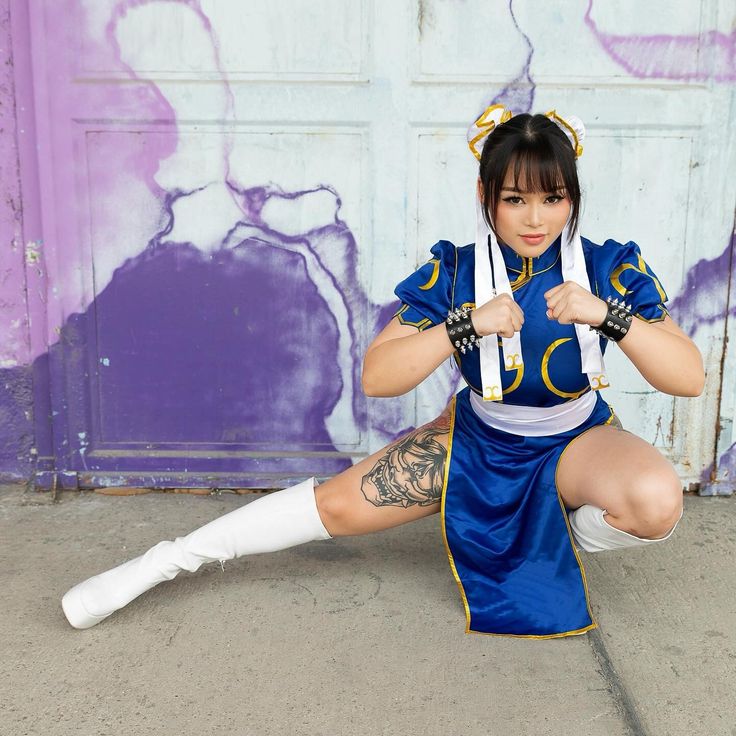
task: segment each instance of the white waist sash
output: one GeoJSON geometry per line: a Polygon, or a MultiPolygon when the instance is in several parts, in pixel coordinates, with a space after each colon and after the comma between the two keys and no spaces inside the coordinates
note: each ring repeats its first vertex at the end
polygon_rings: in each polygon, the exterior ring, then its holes
{"type": "Polygon", "coordinates": [[[577,398],[556,406],[546,407],[535,407],[514,405],[493,401],[484,401],[481,396],[471,390],[470,397],[470,404],[479,418],[493,428],[513,434],[525,436],[544,436],[557,434],[573,429],[583,423],[593,412],[597,399],[596,392],[590,391],[577,398]]]}

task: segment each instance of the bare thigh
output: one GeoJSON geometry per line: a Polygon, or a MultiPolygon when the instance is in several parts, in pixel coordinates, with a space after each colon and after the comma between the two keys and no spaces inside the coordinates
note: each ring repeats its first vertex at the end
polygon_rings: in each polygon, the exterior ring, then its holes
{"type": "Polygon", "coordinates": [[[440,416],[380,450],[327,481],[318,485],[315,490],[317,506],[324,525],[332,536],[359,535],[394,527],[439,512],[447,457],[447,448],[450,429],[450,406],[440,416]]]}
{"type": "Polygon", "coordinates": [[[572,510],[586,503],[608,510],[608,523],[641,536],[656,536],[664,533],[676,523],[682,509],[682,484],[672,464],[652,445],[630,432],[608,425],[595,427],[585,432],[570,443],[560,459],[556,475],[557,487],[566,506],[572,510]]]}

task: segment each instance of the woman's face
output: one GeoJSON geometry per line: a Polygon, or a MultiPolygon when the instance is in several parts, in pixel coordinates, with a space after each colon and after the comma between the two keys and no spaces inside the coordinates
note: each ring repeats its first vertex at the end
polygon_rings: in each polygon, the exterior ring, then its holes
{"type": "Polygon", "coordinates": [[[570,214],[571,202],[563,188],[550,192],[526,192],[524,184],[525,178],[522,170],[519,179],[519,189],[514,189],[513,168],[510,165],[503,184],[497,208],[494,224],[500,240],[511,248],[519,255],[525,257],[537,257],[544,253],[562,232],[570,214]],[[534,239],[524,239],[528,235],[539,235],[544,236],[534,239]]]}

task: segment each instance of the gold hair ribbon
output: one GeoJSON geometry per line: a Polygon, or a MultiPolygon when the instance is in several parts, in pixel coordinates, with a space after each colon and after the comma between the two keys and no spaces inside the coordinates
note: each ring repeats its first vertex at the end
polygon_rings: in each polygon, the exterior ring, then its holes
{"type": "Polygon", "coordinates": [[[557,114],[556,110],[551,110],[544,115],[557,124],[569,139],[574,150],[577,159],[583,154],[583,148],[582,144],[585,138],[585,128],[581,120],[575,116],[570,115],[565,118],[557,114]]]}
{"type": "Polygon", "coordinates": [[[467,137],[469,148],[479,162],[481,158],[482,145],[477,145],[494,130],[496,126],[506,122],[513,117],[513,113],[502,104],[495,104],[488,107],[470,127],[468,130],[467,137]]]}

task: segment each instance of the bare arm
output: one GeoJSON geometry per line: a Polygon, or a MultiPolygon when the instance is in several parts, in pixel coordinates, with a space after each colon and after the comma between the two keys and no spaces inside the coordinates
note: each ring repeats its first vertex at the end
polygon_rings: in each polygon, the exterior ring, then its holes
{"type": "Polygon", "coordinates": [[[618,342],[619,346],[636,367],[644,378],[656,389],[665,393],[677,396],[698,396],[703,392],[705,377],[702,356],[698,348],[670,317],[666,316],[662,322],[648,323],[636,318],[632,320],[628,333],[618,342]]]}
{"type": "MultiPolygon", "coordinates": [[[[703,391],[705,379],[702,356],[698,348],[667,314],[663,321],[650,323],[634,316],[627,333],[617,344],[637,368],[643,377],[657,390],[676,396],[699,396],[703,391]]],[[[602,323],[607,313],[607,306],[605,302],[573,282],[567,281],[546,292],[548,318],[557,319],[560,323],[598,325],[602,323]]]]}
{"type": "Polygon", "coordinates": [[[445,360],[453,354],[454,350],[443,323],[419,332],[415,327],[401,324],[396,316],[391,321],[374,340],[366,352],[363,365],[362,382],[363,389],[367,396],[385,397],[402,395],[415,387],[429,375],[445,360]]]}

